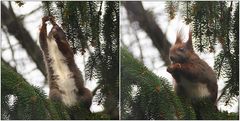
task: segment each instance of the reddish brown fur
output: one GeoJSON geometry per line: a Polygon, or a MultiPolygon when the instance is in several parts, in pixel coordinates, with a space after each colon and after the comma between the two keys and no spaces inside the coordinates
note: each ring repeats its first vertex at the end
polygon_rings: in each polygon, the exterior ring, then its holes
{"type": "Polygon", "coordinates": [[[79,89],[76,92],[78,96],[78,99],[79,101],[84,103],[87,108],[89,108],[91,106],[92,100],[92,95],[91,91],[84,87],[82,74],[75,63],[74,59],[74,55],[72,50],[69,44],[66,39],[65,33],[63,31],[55,22],[54,18],[50,16],[46,16],[42,18],[42,26],[40,29],[40,36],[39,34],[40,41],[40,45],[43,52],[43,54],[45,62],[48,75],[49,85],[50,89],[50,93],[49,95],[50,99],[57,100],[61,101],[61,95],[65,93],[61,90],[59,90],[59,88],[55,80],[58,79],[58,75],[54,75],[53,69],[51,66],[52,60],[49,56],[48,46],[47,41],[47,36],[46,21],[50,20],[50,21],[53,26],[49,34],[53,34],[53,36],[56,42],[59,49],[65,57],[67,59],[66,62],[70,70],[73,74],[73,77],[75,81],[76,87],[79,89]]]}
{"type": "Polygon", "coordinates": [[[199,58],[199,57],[194,51],[192,45],[192,40],[191,31],[189,35],[189,40],[185,43],[183,43],[179,35],[177,36],[176,43],[171,47],[170,52],[170,59],[173,63],[167,68],[167,71],[172,74],[173,77],[176,81],[175,90],[177,94],[177,95],[189,98],[186,91],[185,90],[183,86],[182,86],[178,84],[182,82],[180,81],[186,81],[180,79],[184,78],[194,83],[199,83],[206,84],[208,89],[210,93],[210,97],[209,97],[215,104],[217,97],[217,90],[218,92],[217,80],[214,72],[211,68],[206,62],[199,58]]]}

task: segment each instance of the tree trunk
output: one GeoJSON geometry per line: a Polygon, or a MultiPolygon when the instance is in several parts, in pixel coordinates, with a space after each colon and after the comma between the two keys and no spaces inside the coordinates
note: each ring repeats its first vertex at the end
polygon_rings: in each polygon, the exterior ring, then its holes
{"type": "MultiPolygon", "coordinates": [[[[6,26],[9,33],[13,35],[19,42],[26,51],[27,53],[35,63],[37,67],[42,73],[46,78],[46,73],[41,51],[39,47],[34,41],[30,34],[29,33],[24,27],[22,23],[20,23],[20,22],[17,18],[11,7],[8,9],[2,2],[1,4],[2,11],[1,14],[2,22],[1,24],[6,26]]],[[[36,32],[38,29],[39,28],[36,28],[36,32]]]]}
{"type": "Polygon", "coordinates": [[[123,2],[123,4],[127,11],[129,17],[133,20],[138,22],[140,27],[144,30],[151,39],[153,43],[153,45],[157,48],[161,55],[161,57],[165,63],[165,65],[169,65],[170,64],[169,55],[169,50],[171,46],[171,45],[166,38],[166,36],[158,25],[154,19],[152,15],[148,14],[147,13],[144,9],[142,3],[138,1],[132,1],[130,2],[123,2]]]}

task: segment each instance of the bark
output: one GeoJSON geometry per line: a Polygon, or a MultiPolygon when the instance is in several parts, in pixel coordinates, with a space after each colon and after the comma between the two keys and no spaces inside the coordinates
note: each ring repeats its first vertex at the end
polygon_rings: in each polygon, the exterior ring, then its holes
{"type": "MultiPolygon", "coordinates": [[[[7,31],[17,39],[22,46],[26,51],[27,53],[30,57],[35,63],[37,67],[43,74],[46,77],[45,67],[44,64],[41,51],[39,47],[35,42],[29,33],[24,27],[23,25],[17,18],[10,5],[9,10],[2,2],[1,4],[1,16],[2,20],[1,24],[7,27],[7,31]]],[[[36,28],[36,31],[38,31],[38,28],[36,28]]]]}
{"type": "Polygon", "coordinates": [[[153,43],[153,44],[158,50],[162,59],[165,63],[165,65],[169,65],[170,64],[169,55],[169,50],[171,46],[171,45],[166,38],[166,36],[158,25],[154,19],[152,15],[148,14],[144,8],[143,7],[142,3],[139,1],[130,1],[128,2],[123,2],[123,4],[127,11],[129,17],[131,17],[131,19],[138,22],[140,27],[144,30],[151,39],[153,43]]]}

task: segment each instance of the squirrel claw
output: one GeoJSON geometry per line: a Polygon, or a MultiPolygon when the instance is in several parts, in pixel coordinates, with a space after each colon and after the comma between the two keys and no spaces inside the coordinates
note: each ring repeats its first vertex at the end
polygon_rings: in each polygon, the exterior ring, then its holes
{"type": "Polygon", "coordinates": [[[176,63],[177,68],[181,68],[181,64],[180,63],[176,63]]]}
{"type": "Polygon", "coordinates": [[[51,24],[55,25],[56,24],[55,19],[55,17],[53,16],[45,16],[43,17],[42,18],[42,23],[46,23],[44,22],[49,21],[51,22],[51,24]]]}
{"type": "Polygon", "coordinates": [[[171,65],[167,67],[167,72],[171,73],[173,70],[172,66],[171,65]]]}
{"type": "Polygon", "coordinates": [[[42,22],[44,23],[49,20],[49,16],[46,16],[42,17],[42,22]]]}
{"type": "Polygon", "coordinates": [[[170,73],[177,69],[181,69],[181,64],[180,63],[177,63],[173,64],[169,66],[168,65],[167,71],[170,73]]]}

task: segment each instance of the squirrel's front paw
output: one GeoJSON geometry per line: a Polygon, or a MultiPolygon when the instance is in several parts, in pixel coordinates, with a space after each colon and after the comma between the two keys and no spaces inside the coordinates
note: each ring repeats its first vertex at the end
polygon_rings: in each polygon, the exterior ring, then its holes
{"type": "Polygon", "coordinates": [[[173,70],[173,68],[171,66],[171,65],[167,67],[167,72],[171,73],[173,70]]]}
{"type": "Polygon", "coordinates": [[[52,25],[56,25],[55,17],[53,16],[49,16],[49,21],[50,21],[52,25]]]}
{"type": "Polygon", "coordinates": [[[175,64],[170,64],[172,65],[168,66],[167,70],[169,73],[173,72],[173,71],[181,68],[181,64],[179,63],[173,63],[175,64]]]}
{"type": "Polygon", "coordinates": [[[46,16],[42,17],[42,22],[44,23],[49,20],[49,16],[46,16]]]}

